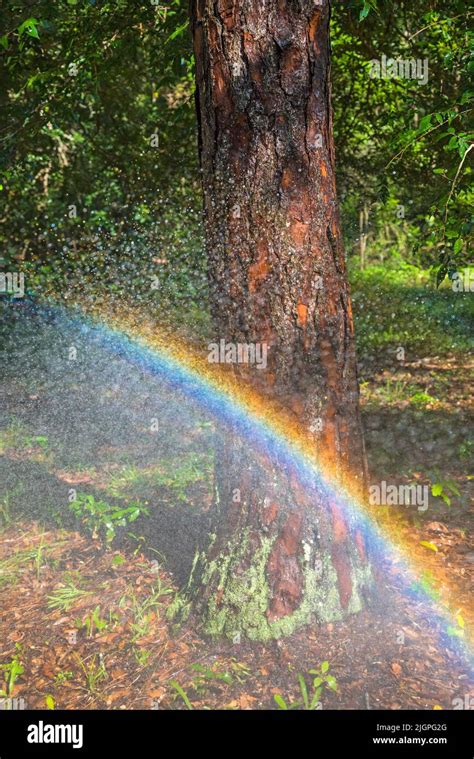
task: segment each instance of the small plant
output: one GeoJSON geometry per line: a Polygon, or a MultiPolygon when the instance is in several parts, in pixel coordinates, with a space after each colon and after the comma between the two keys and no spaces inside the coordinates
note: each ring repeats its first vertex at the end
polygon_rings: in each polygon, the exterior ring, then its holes
{"type": "Polygon", "coordinates": [[[409,400],[410,404],[417,408],[422,409],[429,404],[435,403],[437,400],[436,398],[423,391],[416,391],[410,396],[409,400]]]}
{"type": "Polygon", "coordinates": [[[73,676],[74,676],[72,671],[60,671],[54,676],[54,680],[55,684],[59,686],[62,685],[69,680],[73,678],[73,676]]]}
{"type": "Polygon", "coordinates": [[[233,682],[232,674],[226,671],[221,672],[213,668],[208,667],[198,663],[196,663],[189,668],[198,674],[192,679],[192,686],[199,694],[204,692],[209,684],[213,682],[222,682],[230,686],[233,682]]]}
{"type": "Polygon", "coordinates": [[[76,657],[80,667],[84,674],[87,688],[92,693],[96,693],[100,682],[107,678],[107,673],[103,656],[99,653],[98,662],[95,654],[91,657],[91,661],[83,660],[78,656],[76,657]]]}
{"type": "Polygon", "coordinates": [[[328,673],[330,665],[328,661],[323,661],[319,668],[309,670],[308,674],[315,675],[310,692],[303,674],[298,674],[297,677],[301,695],[301,700],[287,702],[280,694],[275,694],[274,699],[279,709],[284,710],[304,709],[305,710],[316,710],[321,708],[321,695],[324,688],[328,688],[333,691],[337,691],[337,683],[336,678],[328,673]]]}
{"type": "Polygon", "coordinates": [[[123,608],[127,606],[131,607],[133,615],[133,620],[130,624],[130,628],[133,634],[132,644],[149,633],[154,611],[162,605],[162,596],[172,593],[172,589],[163,586],[161,581],[158,577],[155,587],[151,591],[150,595],[143,600],[138,600],[133,590],[125,594],[119,601],[119,607],[123,608]]]}
{"type": "Polygon", "coordinates": [[[7,527],[12,523],[12,507],[13,499],[20,495],[23,490],[23,486],[20,484],[14,488],[10,491],[7,491],[0,502],[0,526],[7,527]]]}
{"type": "Polygon", "coordinates": [[[174,688],[185,704],[188,710],[193,710],[193,707],[186,693],[179,683],[175,680],[171,680],[170,685],[174,688]]]}
{"type": "Polygon", "coordinates": [[[464,443],[460,444],[458,450],[458,454],[461,460],[469,460],[474,454],[474,440],[469,439],[464,443]]]}
{"type": "Polygon", "coordinates": [[[86,628],[87,632],[87,637],[92,638],[95,630],[99,633],[106,628],[108,624],[107,620],[100,618],[100,606],[97,606],[92,613],[87,616],[83,624],[86,628]]]}
{"type": "Polygon", "coordinates": [[[52,595],[48,596],[48,607],[52,609],[59,609],[62,611],[69,611],[78,599],[90,595],[89,591],[82,590],[75,585],[71,580],[65,587],[59,588],[52,593],[52,595]]]}
{"type": "Polygon", "coordinates": [[[441,497],[445,504],[449,507],[451,506],[451,500],[452,496],[462,496],[455,482],[449,479],[441,479],[437,474],[437,481],[432,483],[431,488],[431,492],[434,497],[441,497]]]}
{"type": "Polygon", "coordinates": [[[24,668],[20,660],[20,648],[19,644],[16,644],[16,653],[10,662],[6,664],[0,665],[0,671],[2,671],[4,678],[4,687],[0,691],[0,696],[10,698],[12,697],[16,681],[24,673],[24,668]]]}
{"type": "Polygon", "coordinates": [[[37,548],[34,561],[36,572],[36,577],[39,582],[42,563],[44,547],[44,533],[41,536],[40,542],[37,548]]]}
{"type": "Polygon", "coordinates": [[[69,504],[71,510],[81,521],[91,533],[94,538],[98,538],[101,534],[109,545],[115,537],[117,527],[121,527],[133,522],[142,514],[148,515],[148,509],[137,502],[135,502],[124,508],[119,508],[104,501],[96,500],[92,494],[78,493],[76,499],[69,504]]]}
{"type": "Polygon", "coordinates": [[[146,666],[151,655],[151,651],[150,651],[136,647],[133,650],[135,659],[139,665],[143,667],[146,666]]]}

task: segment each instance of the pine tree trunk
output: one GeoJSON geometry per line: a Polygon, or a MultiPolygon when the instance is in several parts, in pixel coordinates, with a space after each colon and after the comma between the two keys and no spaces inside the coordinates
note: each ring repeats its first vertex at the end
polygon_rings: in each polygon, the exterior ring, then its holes
{"type": "MultiPolygon", "coordinates": [[[[210,291],[216,338],[237,343],[265,343],[269,346],[267,370],[235,368],[243,382],[253,383],[261,393],[285,405],[309,434],[316,454],[333,465],[341,477],[349,471],[360,490],[365,478],[365,457],[359,410],[352,317],[336,196],[330,91],[329,9],[327,0],[288,2],[273,0],[193,0],[191,14],[196,64],[198,114],[210,291]]],[[[295,628],[310,621],[338,619],[361,608],[371,578],[363,537],[339,507],[316,489],[303,487],[291,467],[286,467],[271,450],[254,450],[237,436],[225,435],[217,454],[215,528],[209,548],[199,554],[190,585],[207,632],[264,639],[291,633],[295,628]]]]}

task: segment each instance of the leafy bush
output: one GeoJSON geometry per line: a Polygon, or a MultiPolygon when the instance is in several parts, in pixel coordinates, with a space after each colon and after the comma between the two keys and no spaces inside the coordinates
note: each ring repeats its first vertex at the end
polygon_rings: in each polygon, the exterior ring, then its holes
{"type": "Polygon", "coordinates": [[[91,533],[94,538],[102,535],[107,543],[111,543],[115,537],[117,527],[122,527],[134,521],[142,514],[148,515],[148,509],[136,502],[133,503],[123,508],[119,508],[104,501],[96,500],[92,494],[78,493],[76,499],[70,503],[70,509],[75,515],[91,533]]]}

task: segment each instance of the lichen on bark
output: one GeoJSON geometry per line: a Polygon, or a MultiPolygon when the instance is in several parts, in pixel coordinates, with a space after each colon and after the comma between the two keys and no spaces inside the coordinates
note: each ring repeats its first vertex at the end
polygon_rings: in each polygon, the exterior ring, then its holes
{"type": "Polygon", "coordinates": [[[351,565],[352,592],[346,610],[342,607],[337,577],[329,552],[325,552],[315,561],[313,547],[305,551],[308,544],[303,541],[299,555],[303,579],[301,597],[297,606],[291,613],[273,619],[269,613],[272,590],[267,576],[268,560],[277,537],[258,537],[259,547],[250,549],[251,536],[247,530],[226,545],[225,552],[210,560],[205,550],[200,553],[196,564],[200,575],[199,584],[194,586],[194,592],[201,599],[197,607],[201,616],[203,632],[212,635],[223,635],[230,638],[243,636],[250,639],[264,641],[289,635],[303,625],[329,622],[341,619],[348,614],[357,613],[364,605],[364,597],[371,591],[372,577],[369,563],[362,566],[354,555],[351,565]]]}

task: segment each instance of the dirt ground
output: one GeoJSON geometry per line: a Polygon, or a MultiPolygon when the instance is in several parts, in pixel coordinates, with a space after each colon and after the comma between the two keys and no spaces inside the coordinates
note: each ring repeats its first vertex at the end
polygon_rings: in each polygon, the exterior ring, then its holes
{"type": "MultiPolygon", "coordinates": [[[[62,350],[71,337],[63,335],[59,341],[45,340],[43,351],[35,354],[36,371],[24,382],[21,350],[0,387],[2,405],[0,589],[0,663],[3,667],[4,697],[23,698],[27,708],[154,709],[239,709],[304,708],[305,695],[311,701],[315,671],[336,680],[324,681],[316,701],[323,709],[453,709],[474,695],[465,651],[474,566],[472,527],[473,477],[465,472],[471,451],[468,432],[472,414],[468,365],[452,356],[361,368],[363,414],[372,482],[418,483],[430,486],[430,504],[426,512],[400,507],[390,514],[415,541],[427,543],[427,562],[439,562],[458,587],[458,627],[448,634],[436,612],[435,594],[420,601],[419,593],[408,593],[398,569],[388,562],[378,567],[379,598],[371,608],[340,623],[304,628],[289,638],[268,644],[212,640],[201,636],[195,618],[178,627],[166,614],[189,571],[197,534],[204,529],[211,497],[208,476],[213,464],[201,454],[211,448],[212,428],[193,408],[187,410],[143,371],[89,349],[75,377],[66,373],[62,350]],[[137,498],[154,510],[153,526],[135,528],[108,548],[99,537],[79,528],[65,508],[71,487],[109,499],[137,498]],[[166,426],[166,434],[151,441],[143,423],[154,412],[166,426]],[[176,474],[176,460],[192,462],[180,472],[179,488],[165,467],[157,471],[152,465],[168,456],[176,474]]],[[[430,591],[429,570],[419,581],[430,591]]]]}

